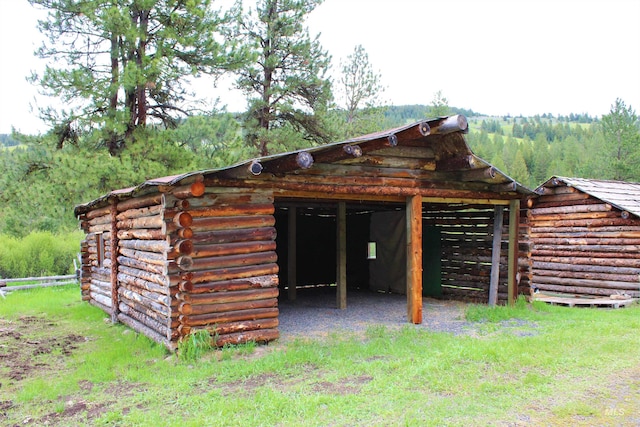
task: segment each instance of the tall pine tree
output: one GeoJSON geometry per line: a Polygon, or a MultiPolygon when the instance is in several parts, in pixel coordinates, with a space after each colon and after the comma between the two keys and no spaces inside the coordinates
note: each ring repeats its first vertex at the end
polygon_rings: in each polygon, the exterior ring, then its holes
{"type": "Polygon", "coordinates": [[[254,8],[244,13],[241,0],[236,5],[237,20],[228,29],[228,34],[252,55],[252,62],[238,71],[237,85],[245,94],[249,103],[244,126],[248,142],[262,156],[278,151],[298,148],[303,144],[327,142],[331,139],[324,122],[326,112],[331,96],[330,82],[326,76],[330,62],[330,56],[322,48],[317,36],[312,39],[303,24],[306,16],[323,0],[259,0],[254,8]]]}
{"type": "Polygon", "coordinates": [[[341,136],[347,138],[372,132],[379,130],[384,121],[384,111],[380,97],[384,91],[381,81],[380,73],[374,71],[367,53],[362,45],[357,45],[352,53],[347,56],[345,61],[341,62],[341,75],[339,79],[339,95],[340,102],[346,113],[346,121],[345,132],[341,136]]]}
{"type": "Polygon", "coordinates": [[[43,93],[60,98],[67,109],[46,108],[41,110],[42,117],[53,125],[60,147],[65,141],[77,139],[78,131],[98,130],[98,143],[105,145],[112,155],[120,152],[125,145],[133,139],[136,129],[143,128],[152,120],[166,127],[174,126],[180,116],[188,114],[189,89],[185,83],[189,78],[203,74],[216,74],[225,68],[232,67],[238,58],[215,37],[221,20],[211,7],[211,0],[30,0],[30,4],[41,6],[49,12],[47,18],[39,22],[39,30],[49,38],[36,54],[51,61],[42,75],[33,75],[30,79],[42,87],[43,93]]]}
{"type": "Polygon", "coordinates": [[[640,158],[640,123],[634,110],[629,106],[627,107],[622,99],[617,99],[611,107],[610,113],[602,117],[602,129],[605,139],[605,143],[608,149],[608,153],[611,157],[610,167],[611,169],[611,178],[618,180],[640,180],[640,168],[637,163],[640,158]]]}

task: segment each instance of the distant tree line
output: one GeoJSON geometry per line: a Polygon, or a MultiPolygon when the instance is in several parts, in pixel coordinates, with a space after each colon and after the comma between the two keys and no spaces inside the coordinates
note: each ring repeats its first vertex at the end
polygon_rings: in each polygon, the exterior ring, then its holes
{"type": "Polygon", "coordinates": [[[18,140],[14,139],[11,134],[0,134],[0,145],[6,147],[11,147],[16,146],[20,144],[18,140]]]}
{"type": "MultiPolygon", "coordinates": [[[[617,99],[608,114],[598,120],[593,119],[587,124],[584,115],[578,122],[567,121],[565,117],[561,120],[550,115],[532,117],[488,119],[484,118],[472,120],[471,131],[468,137],[469,143],[475,153],[525,185],[535,188],[553,175],[599,179],[610,179],[640,182],[640,123],[636,114],[632,107],[625,104],[621,99],[617,99]]],[[[576,118],[581,116],[569,115],[576,118]]]]}

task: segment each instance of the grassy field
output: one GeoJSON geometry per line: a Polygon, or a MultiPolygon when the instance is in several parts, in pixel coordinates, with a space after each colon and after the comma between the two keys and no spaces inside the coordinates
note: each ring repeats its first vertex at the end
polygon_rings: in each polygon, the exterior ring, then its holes
{"type": "Polygon", "coordinates": [[[476,323],[472,333],[461,335],[427,332],[409,327],[393,333],[380,326],[370,325],[366,338],[335,336],[323,341],[299,340],[265,346],[247,345],[210,352],[196,361],[186,361],[123,326],[109,324],[104,313],[80,300],[76,286],[16,292],[0,300],[0,425],[193,426],[387,426],[640,425],[640,333],[640,306],[615,310],[550,307],[521,301],[515,308],[468,306],[466,318],[476,323]]]}

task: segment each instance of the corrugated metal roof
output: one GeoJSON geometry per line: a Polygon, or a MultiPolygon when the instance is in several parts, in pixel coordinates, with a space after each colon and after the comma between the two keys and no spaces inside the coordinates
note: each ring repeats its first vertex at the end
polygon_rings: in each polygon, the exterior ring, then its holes
{"type": "Polygon", "coordinates": [[[601,180],[577,178],[558,177],[554,177],[539,187],[544,187],[555,179],[560,181],[567,185],[601,200],[621,210],[626,211],[636,216],[640,217],[640,183],[629,182],[608,180],[601,180]]]}

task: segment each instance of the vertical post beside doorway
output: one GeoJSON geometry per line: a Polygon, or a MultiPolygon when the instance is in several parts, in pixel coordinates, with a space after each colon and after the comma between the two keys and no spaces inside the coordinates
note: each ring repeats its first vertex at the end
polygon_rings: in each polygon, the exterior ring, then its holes
{"type": "Polygon", "coordinates": [[[422,197],[418,195],[407,198],[406,207],[407,235],[407,308],[408,322],[418,324],[422,323],[422,197]]]}
{"type": "Polygon", "coordinates": [[[347,290],[346,259],[346,202],[339,202],[337,212],[337,262],[336,280],[337,288],[337,295],[336,297],[338,309],[347,309],[347,299],[346,294],[347,290]]]}
{"type": "Polygon", "coordinates": [[[296,300],[297,272],[297,212],[296,207],[289,207],[288,216],[288,255],[287,272],[288,294],[288,299],[292,301],[296,300]]]}
{"type": "Polygon", "coordinates": [[[509,238],[508,261],[508,304],[513,305],[517,297],[518,289],[517,273],[518,267],[519,249],[518,251],[519,239],[520,200],[511,200],[509,207],[509,238]]]}
{"type": "Polygon", "coordinates": [[[494,206],[494,216],[493,237],[492,252],[489,293],[488,304],[490,306],[496,306],[498,299],[498,293],[500,269],[500,260],[502,240],[503,212],[503,206],[494,206]]]}

